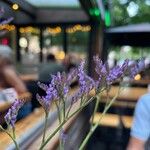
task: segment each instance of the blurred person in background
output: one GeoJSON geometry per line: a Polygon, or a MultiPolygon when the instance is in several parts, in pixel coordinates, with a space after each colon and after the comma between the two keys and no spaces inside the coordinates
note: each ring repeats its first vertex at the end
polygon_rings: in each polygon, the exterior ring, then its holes
{"type": "MultiPolygon", "coordinates": [[[[24,94],[23,93],[27,92],[27,89],[25,85],[22,81],[17,74],[13,65],[12,56],[12,52],[11,48],[5,45],[0,45],[0,90],[6,90],[4,89],[14,88],[18,95],[24,94]]],[[[19,113],[18,117],[19,119],[27,115],[31,112],[31,102],[27,102],[22,108],[19,113]]]]}
{"type": "Polygon", "coordinates": [[[57,62],[55,57],[54,55],[50,53],[50,54],[47,55],[47,63],[42,64],[42,66],[40,66],[39,71],[39,81],[44,82],[48,82],[46,83],[50,82],[51,78],[51,75],[56,75],[57,72],[61,72],[65,71],[65,66],[62,64],[57,62]]]}
{"type": "Polygon", "coordinates": [[[131,130],[131,135],[127,149],[128,150],[150,150],[150,90],[148,93],[144,95],[139,99],[135,109],[133,124],[131,130]]]}
{"type": "Polygon", "coordinates": [[[11,59],[12,57],[12,53],[11,49],[7,46],[0,45],[0,69],[1,67],[0,72],[0,88],[3,89],[13,87],[19,95],[20,94],[27,92],[27,91],[26,87],[17,74],[13,65],[13,63],[11,59]]]}

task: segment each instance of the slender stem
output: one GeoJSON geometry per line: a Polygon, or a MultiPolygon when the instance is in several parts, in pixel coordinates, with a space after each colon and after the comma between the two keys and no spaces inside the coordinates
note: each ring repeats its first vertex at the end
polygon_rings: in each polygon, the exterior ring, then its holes
{"type": "Polygon", "coordinates": [[[100,101],[100,96],[96,96],[96,103],[94,109],[94,111],[92,115],[91,122],[91,127],[92,129],[94,117],[96,112],[97,112],[100,101]]]}
{"type": "Polygon", "coordinates": [[[80,106],[82,106],[83,101],[83,97],[82,95],[80,102],[80,106]]]}
{"type": "Polygon", "coordinates": [[[64,148],[63,139],[61,134],[61,130],[63,131],[63,127],[62,130],[61,128],[60,132],[59,145],[59,150],[64,150],[64,148]]]}
{"type": "Polygon", "coordinates": [[[83,105],[81,106],[83,107],[80,107],[76,110],[69,116],[67,116],[69,117],[65,119],[57,128],[45,141],[41,146],[39,150],[42,150],[46,145],[53,137],[62,127],[66,122],[76,114],[78,113],[86,106],[96,97],[94,96],[92,97],[83,105]]]}
{"type": "Polygon", "coordinates": [[[105,108],[100,118],[99,117],[99,121],[92,127],[84,140],[79,148],[79,150],[83,150],[85,147],[88,141],[92,135],[93,133],[99,125],[101,120],[111,106],[118,96],[120,91],[120,88],[117,93],[110,102],[105,108]]]}
{"type": "Polygon", "coordinates": [[[55,102],[57,110],[58,118],[59,119],[59,123],[61,123],[61,116],[59,107],[57,103],[58,102],[55,102]]]}
{"type": "Polygon", "coordinates": [[[66,108],[65,103],[64,97],[62,100],[63,100],[63,108],[62,109],[63,113],[63,117],[62,117],[64,121],[65,119],[65,106],[66,108]]]}
{"type": "Polygon", "coordinates": [[[12,128],[13,138],[16,139],[15,131],[15,127],[12,128]]]}
{"type": "Polygon", "coordinates": [[[16,141],[13,137],[9,132],[2,128],[2,126],[0,126],[0,129],[4,132],[13,140],[14,144],[15,144],[16,150],[19,150],[19,146],[16,141]]]}
{"type": "Polygon", "coordinates": [[[73,103],[71,103],[69,108],[66,114],[66,118],[68,118],[70,111],[73,105],[73,103]]]}
{"type": "Polygon", "coordinates": [[[46,132],[47,126],[48,114],[48,112],[45,112],[45,121],[44,125],[43,136],[41,146],[45,141],[46,132]]]}

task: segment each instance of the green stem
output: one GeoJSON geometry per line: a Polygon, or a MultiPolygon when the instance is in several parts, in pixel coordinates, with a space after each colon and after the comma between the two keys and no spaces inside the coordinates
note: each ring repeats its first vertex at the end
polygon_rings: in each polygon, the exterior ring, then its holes
{"type": "Polygon", "coordinates": [[[91,122],[91,127],[92,129],[94,117],[96,112],[97,112],[100,101],[100,96],[96,96],[96,103],[94,109],[94,111],[92,115],[91,122]]]}
{"type": "Polygon", "coordinates": [[[95,98],[95,97],[96,96],[92,97],[81,107],[80,107],[69,116],[67,116],[69,117],[65,119],[57,128],[45,141],[41,146],[39,150],[42,150],[46,145],[53,137],[62,127],[66,122],[76,114],[78,113],[86,106],[95,98]]]}
{"type": "Polygon", "coordinates": [[[100,122],[103,117],[111,106],[118,96],[120,91],[119,89],[118,92],[115,96],[105,108],[98,122],[92,127],[84,140],[79,148],[79,150],[83,150],[84,149],[86,145],[93,133],[99,125],[100,122]]]}
{"type": "Polygon", "coordinates": [[[57,103],[58,102],[55,102],[57,110],[58,118],[59,119],[59,123],[61,123],[61,116],[59,107],[57,103]]]}
{"type": "Polygon", "coordinates": [[[45,141],[46,132],[47,126],[48,114],[48,112],[45,112],[45,121],[44,125],[43,136],[41,146],[45,141]]]}
{"type": "Polygon", "coordinates": [[[70,111],[73,105],[73,103],[71,103],[69,108],[66,114],[66,118],[68,118],[70,111]]]}
{"type": "Polygon", "coordinates": [[[63,97],[62,101],[63,99],[63,109],[62,107],[63,114],[63,118],[62,116],[63,120],[65,120],[65,110],[66,112],[65,108],[66,106],[65,105],[65,101],[63,97]]]}
{"type": "Polygon", "coordinates": [[[13,138],[16,139],[15,131],[15,127],[12,128],[13,138]]]}
{"type": "Polygon", "coordinates": [[[4,129],[3,130],[2,126],[0,126],[0,129],[8,135],[13,141],[15,145],[16,149],[17,150],[19,150],[19,147],[16,141],[11,134],[4,129]]]}
{"type": "Polygon", "coordinates": [[[59,150],[64,150],[64,147],[63,140],[61,136],[61,130],[63,131],[63,128],[60,130],[60,132],[59,145],[59,150]]]}

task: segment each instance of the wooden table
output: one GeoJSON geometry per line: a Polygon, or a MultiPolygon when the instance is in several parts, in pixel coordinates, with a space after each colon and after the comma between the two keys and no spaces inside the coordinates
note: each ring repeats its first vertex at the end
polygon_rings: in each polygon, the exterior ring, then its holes
{"type": "MultiPolygon", "coordinates": [[[[1,102],[0,105],[0,112],[2,112],[8,109],[12,103],[10,102],[1,102]]],[[[23,99],[27,101],[31,99],[32,96],[30,92],[25,92],[27,93],[24,93],[18,96],[20,97],[17,98],[22,99],[23,99]]]]}
{"type": "Polygon", "coordinates": [[[106,113],[101,120],[100,122],[99,120],[101,117],[102,113],[96,113],[93,120],[93,123],[96,124],[98,123],[100,125],[110,127],[118,127],[120,125],[120,121],[122,121],[122,122],[126,129],[127,128],[131,128],[133,120],[133,117],[131,116],[120,116],[116,114],[108,114],[106,113]]]}
{"type": "MultiPolygon", "coordinates": [[[[24,143],[21,144],[21,148],[24,147],[24,149],[31,149],[37,150],[39,147],[41,142],[42,136],[41,132],[40,135],[37,136],[35,132],[39,132],[39,130],[43,130],[44,122],[44,112],[42,108],[36,110],[33,113],[21,120],[16,123],[16,129],[17,141],[20,140],[25,140],[26,143],[27,139],[29,143],[27,145],[24,143]],[[33,136],[36,135],[36,139],[32,139],[33,136]],[[35,130],[37,131],[34,131],[35,130]]],[[[8,148],[9,146],[9,148],[14,145],[8,135],[2,132],[1,134],[0,132],[0,150],[4,150],[8,148]]],[[[49,143],[46,147],[46,149],[52,149],[58,144],[59,140],[59,133],[57,133],[49,143]]],[[[49,125],[48,129],[47,136],[55,130],[58,125],[58,120],[56,119],[50,124],[49,125]]],[[[77,116],[76,114],[74,117],[72,117],[66,124],[65,123],[64,130],[67,130],[71,125],[77,116]]],[[[48,120],[52,118],[52,113],[54,113],[57,115],[56,109],[53,106],[52,108],[48,120]]],[[[79,100],[78,102],[74,104],[74,106],[71,110],[71,111],[75,111],[80,104],[79,100]]],[[[74,93],[77,90],[75,89],[71,91],[70,94],[74,93]]]]}
{"type": "Polygon", "coordinates": [[[21,74],[20,77],[24,82],[33,81],[37,81],[38,79],[38,74],[21,74]]]}
{"type": "MultiPolygon", "coordinates": [[[[123,89],[117,98],[117,100],[132,102],[137,102],[137,101],[140,97],[148,92],[147,88],[137,87],[123,87],[123,89]]],[[[112,86],[109,92],[109,97],[112,98],[115,96],[118,91],[119,87],[117,86],[112,86]]],[[[107,97],[106,91],[105,93],[103,93],[102,97],[105,98],[107,97]]]]}

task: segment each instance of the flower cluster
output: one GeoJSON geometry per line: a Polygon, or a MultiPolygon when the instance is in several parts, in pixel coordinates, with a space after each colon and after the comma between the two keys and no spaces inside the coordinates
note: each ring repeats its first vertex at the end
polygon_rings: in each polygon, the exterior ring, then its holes
{"type": "Polygon", "coordinates": [[[48,112],[50,108],[51,104],[54,100],[58,100],[65,99],[69,91],[70,86],[73,81],[76,77],[77,76],[77,72],[78,71],[74,70],[69,73],[70,74],[62,73],[62,75],[59,71],[56,75],[52,75],[51,83],[48,85],[46,85],[42,83],[38,82],[39,87],[45,91],[46,92],[46,96],[42,96],[42,97],[38,94],[36,95],[37,99],[41,105],[42,105],[46,112],[48,112]]]}
{"type": "Polygon", "coordinates": [[[96,56],[94,58],[95,66],[96,64],[95,70],[98,76],[98,78],[96,82],[96,87],[98,91],[103,88],[106,87],[106,88],[110,86],[112,84],[118,80],[122,79],[125,74],[125,72],[126,72],[128,68],[129,60],[125,60],[123,64],[120,66],[118,65],[110,69],[107,63],[103,64],[101,60],[96,56]]]}
{"type": "Polygon", "coordinates": [[[42,96],[42,98],[38,93],[36,96],[37,99],[42,106],[46,112],[48,112],[50,108],[52,101],[58,98],[58,94],[53,84],[49,84],[49,86],[46,85],[42,83],[38,82],[39,87],[46,91],[46,96],[42,96]]]}
{"type": "Polygon", "coordinates": [[[140,60],[136,63],[134,63],[128,66],[128,73],[127,73],[130,77],[132,80],[135,76],[136,75],[143,70],[144,70],[145,66],[144,60],[142,59],[140,60]]]}
{"type": "MultiPolygon", "coordinates": [[[[9,23],[15,18],[11,17],[10,18],[3,20],[0,22],[0,25],[4,25],[9,23]]],[[[2,17],[5,11],[4,12],[4,8],[0,8],[0,17],[2,17]]],[[[0,36],[6,33],[6,32],[7,31],[4,30],[0,31],[0,36]]]]}
{"type": "MultiPolygon", "coordinates": [[[[59,131],[60,131],[60,146],[65,144],[66,138],[66,134],[64,133],[63,126],[67,121],[69,119],[76,113],[77,113],[93,100],[93,98],[94,98],[104,90],[101,89],[107,90],[110,88],[111,84],[115,83],[114,82],[122,80],[124,76],[128,76],[132,78],[139,72],[143,70],[144,68],[144,61],[140,59],[137,63],[130,65],[129,60],[125,60],[123,64],[122,65],[118,65],[110,69],[107,63],[103,63],[98,57],[94,57],[95,67],[95,72],[97,76],[96,80],[91,77],[87,75],[85,67],[85,61],[82,61],[79,66],[79,67],[71,71],[69,74],[63,73],[58,72],[56,75],[52,75],[51,82],[47,85],[40,82],[38,82],[38,86],[45,91],[46,95],[41,97],[38,93],[37,95],[37,99],[44,109],[46,114],[45,125],[43,134],[43,138],[41,146],[41,150],[45,146],[48,141],[53,137],[50,134],[50,138],[46,139],[45,135],[47,124],[47,119],[50,108],[52,103],[55,102],[54,104],[56,105],[58,114],[59,124],[61,125],[58,130],[57,129],[51,134],[53,135],[59,131]],[[70,85],[76,80],[77,80],[79,85],[78,84],[79,89],[78,90],[74,95],[70,97],[70,101],[68,109],[67,110],[66,100],[69,95],[70,85]],[[72,113],[71,113],[70,109],[74,106],[73,104],[78,101],[80,102],[80,106],[72,113]],[[88,97],[91,90],[92,90],[94,89],[96,94],[92,97],[91,101],[88,97]]],[[[6,115],[5,118],[6,123],[12,127],[13,128],[16,121],[16,118],[19,110],[22,106],[23,105],[23,101],[18,100],[13,103],[13,104],[6,115]]],[[[107,109],[110,107],[112,103],[110,103],[110,105],[107,105],[107,109]]],[[[97,108],[96,106],[95,104],[95,108],[97,108]]],[[[94,131],[92,128],[92,132],[94,131]]]]}
{"type": "Polygon", "coordinates": [[[19,109],[23,106],[24,102],[23,100],[15,100],[15,101],[12,105],[10,109],[8,111],[4,118],[5,118],[5,120],[7,124],[8,125],[12,127],[13,128],[14,128],[15,122],[16,122],[19,109]]]}

